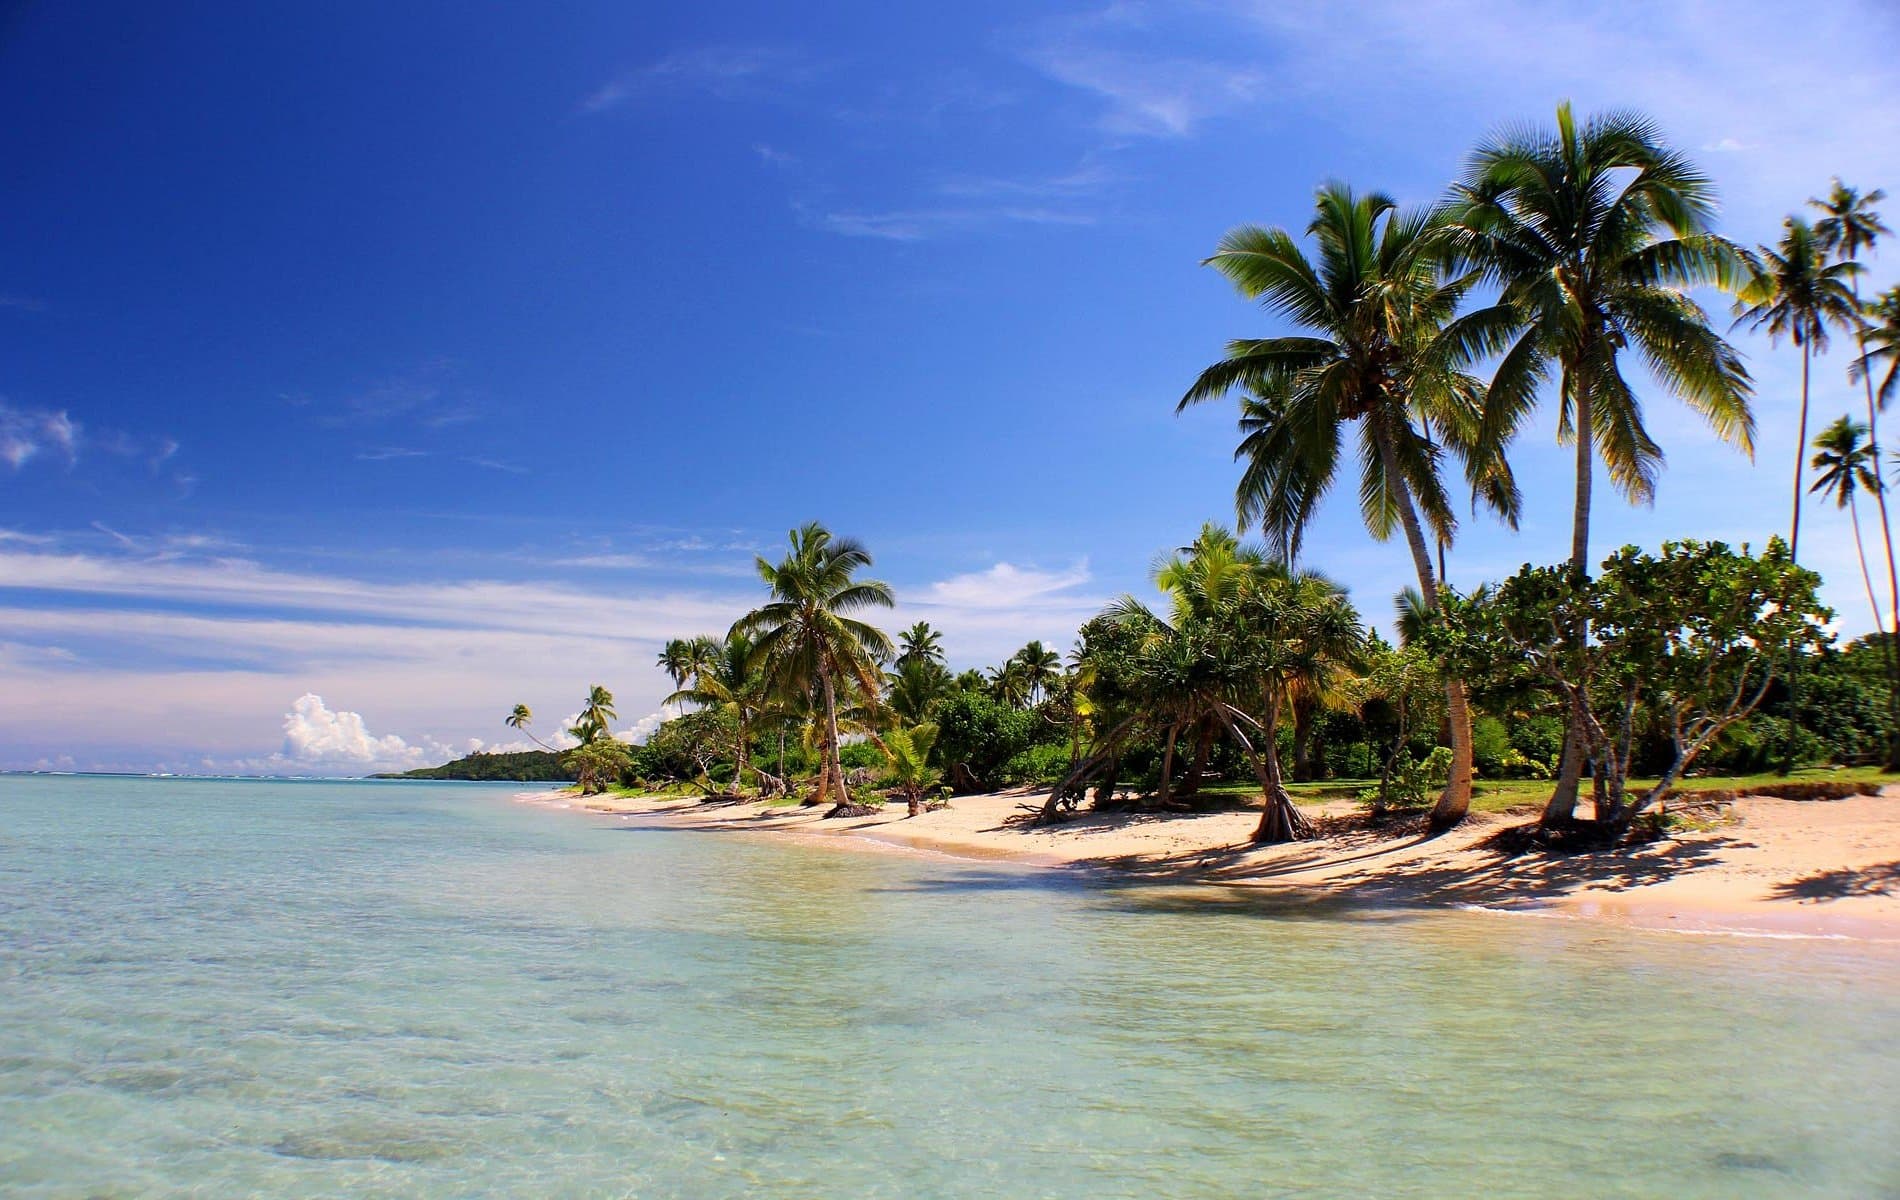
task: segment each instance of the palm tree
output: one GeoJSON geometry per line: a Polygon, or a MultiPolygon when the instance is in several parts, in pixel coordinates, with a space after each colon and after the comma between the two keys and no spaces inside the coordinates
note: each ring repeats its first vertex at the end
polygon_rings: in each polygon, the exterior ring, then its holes
{"type": "MultiPolygon", "coordinates": [[[[1836,260],[1858,262],[1863,252],[1871,252],[1880,238],[1892,233],[1873,206],[1886,198],[1880,188],[1863,194],[1836,178],[1832,181],[1827,199],[1810,199],[1809,204],[1823,214],[1815,223],[1815,234],[1836,260]]],[[[1888,569],[1890,612],[1895,613],[1894,635],[1900,635],[1900,558],[1896,554],[1886,500],[1879,449],[1878,422],[1879,407],[1871,373],[1862,368],[1857,373],[1865,387],[1870,464],[1888,569]]],[[[1894,637],[1881,639],[1889,683],[1891,724],[1894,732],[1889,744],[1888,767],[1900,769],[1900,657],[1895,656],[1894,637]]],[[[1859,279],[1857,274],[1848,280],[1857,308],[1862,308],[1863,319],[1854,323],[1859,354],[1849,370],[1850,380],[1856,376],[1856,369],[1869,353],[1870,315],[1860,304],[1859,279]]]]}
{"type": "Polygon", "coordinates": [[[947,670],[940,663],[919,657],[906,657],[900,653],[895,665],[897,669],[888,675],[887,705],[900,720],[919,725],[927,720],[939,701],[956,686],[947,670]]]}
{"type": "Polygon", "coordinates": [[[1886,292],[1866,310],[1869,321],[1863,337],[1864,352],[1850,367],[1850,377],[1867,380],[1876,391],[1879,407],[1883,409],[1900,393],[1900,285],[1886,292]],[[1882,375],[1879,384],[1871,383],[1875,374],[1882,375]]]}
{"type": "Polygon", "coordinates": [[[533,719],[531,708],[524,703],[517,703],[504,721],[507,726],[525,734],[538,745],[551,752],[555,749],[537,737],[529,727],[533,719]]]}
{"type": "Polygon", "coordinates": [[[1752,275],[1737,297],[1738,322],[1767,330],[1772,344],[1787,336],[1802,354],[1802,377],[1793,492],[1790,545],[1791,562],[1798,559],[1803,473],[1807,450],[1811,360],[1814,352],[1826,350],[1830,327],[1859,328],[1859,304],[1849,283],[1862,270],[1856,261],[1830,262],[1827,248],[1806,220],[1791,216],[1784,221],[1783,234],[1777,248],[1761,247],[1752,275]]]}
{"type": "MultiPolygon", "coordinates": [[[[1553,365],[1559,373],[1559,436],[1575,443],[1576,470],[1570,567],[1579,582],[1590,574],[1589,533],[1595,463],[1600,456],[1612,483],[1633,503],[1650,501],[1663,455],[1643,424],[1641,403],[1622,373],[1622,351],[1633,349],[1665,389],[1704,418],[1718,435],[1752,454],[1751,384],[1741,360],[1685,290],[1703,284],[1736,285],[1744,256],[1708,229],[1715,208],[1712,184],[1686,158],[1667,146],[1653,123],[1632,113],[1605,113],[1579,125],[1568,103],[1558,106],[1555,131],[1519,129],[1481,146],[1453,197],[1447,249],[1453,261],[1471,266],[1501,291],[1497,303],[1461,318],[1446,334],[1468,357],[1500,356],[1484,401],[1481,445],[1499,455],[1533,412],[1553,365]]],[[[1573,727],[1544,823],[1561,825],[1573,814],[1582,761],[1581,739],[1573,727]]]]}
{"type": "Polygon", "coordinates": [[[916,817],[923,812],[925,794],[941,782],[941,772],[928,763],[938,736],[938,726],[928,723],[894,726],[885,732],[879,741],[899,790],[903,793],[907,802],[907,817],[916,817]]]}
{"type": "Polygon", "coordinates": [[[1014,708],[1028,708],[1031,692],[1031,684],[1022,664],[1013,656],[1003,663],[990,669],[987,680],[990,693],[998,702],[1014,708]]]}
{"type": "Polygon", "coordinates": [[[612,693],[602,685],[595,684],[590,688],[586,701],[574,725],[565,731],[584,747],[610,737],[611,722],[617,718],[612,693]]]}
{"type": "Polygon", "coordinates": [[[742,633],[727,636],[716,659],[696,667],[689,686],[677,690],[662,701],[662,706],[690,703],[731,716],[735,723],[733,791],[743,788],[754,721],[766,706],[765,683],[753,661],[753,645],[742,633]]]}
{"type": "Polygon", "coordinates": [[[1038,704],[1044,696],[1061,678],[1061,656],[1059,652],[1045,647],[1039,640],[1033,640],[1020,649],[1012,660],[1028,690],[1028,704],[1038,704]]]}
{"type": "MultiPolygon", "coordinates": [[[[1441,470],[1447,447],[1459,459],[1476,496],[1514,525],[1518,504],[1517,490],[1500,454],[1485,452],[1478,439],[1480,382],[1456,368],[1439,337],[1468,285],[1443,279],[1431,253],[1443,232],[1440,214],[1400,211],[1384,194],[1356,195],[1342,184],[1321,187],[1308,231],[1318,247],[1315,263],[1286,230],[1243,227],[1229,233],[1208,261],[1246,295],[1303,328],[1299,335],[1230,342],[1226,359],[1204,370],[1176,410],[1244,388],[1240,426],[1244,436],[1235,454],[1245,464],[1236,497],[1242,528],[1258,523],[1282,558],[1293,561],[1314,511],[1337,479],[1347,427],[1357,426],[1360,508],[1367,531],[1378,541],[1403,532],[1424,597],[1436,607],[1439,587],[1426,530],[1440,546],[1451,543],[1457,522],[1441,470]]],[[[1431,818],[1435,828],[1450,827],[1468,812],[1472,785],[1470,715],[1463,681],[1447,679],[1454,768],[1431,818]]]]}
{"type": "Polygon", "coordinates": [[[726,644],[719,639],[705,636],[690,638],[675,638],[666,642],[656,661],[672,680],[676,689],[685,687],[688,681],[699,671],[716,662],[723,656],[726,644]]]}
{"type": "Polygon", "coordinates": [[[1866,428],[1843,415],[1825,428],[1815,439],[1812,465],[1819,473],[1810,491],[1834,498],[1837,508],[1846,508],[1850,513],[1859,563],[1876,629],[1886,630],[1869,571],[1858,516],[1856,498],[1861,490],[1878,494],[1882,485],[1874,469],[1875,453],[1866,428]]]}
{"type": "Polygon", "coordinates": [[[909,661],[924,661],[942,665],[945,661],[941,634],[924,621],[920,621],[899,634],[899,653],[895,664],[900,667],[909,661]]]}
{"type": "Polygon", "coordinates": [[[875,704],[879,680],[878,665],[894,650],[887,634],[850,614],[895,604],[890,587],[881,581],[854,579],[855,573],[873,562],[870,555],[856,539],[838,538],[814,521],[789,533],[789,554],[776,565],[759,556],[756,565],[772,599],[736,622],[732,632],[754,638],[753,657],[778,692],[815,694],[819,700],[821,768],[813,804],[821,804],[835,786],[841,804],[850,802],[838,756],[840,689],[855,685],[875,704]]]}
{"type": "Polygon", "coordinates": [[[1209,571],[1185,575],[1171,595],[1170,614],[1165,620],[1129,596],[1115,603],[1107,614],[1113,622],[1140,634],[1134,672],[1148,723],[1166,731],[1161,798],[1166,801],[1175,733],[1210,720],[1234,740],[1252,767],[1263,794],[1263,812],[1253,840],[1260,843],[1302,840],[1313,832],[1286,789],[1276,749],[1280,720],[1299,690],[1316,688],[1333,668],[1332,657],[1342,648],[1356,659],[1365,646],[1364,632],[1350,606],[1333,603],[1288,574],[1265,571],[1243,574],[1209,571]],[[1199,585],[1202,580],[1219,583],[1211,593],[1199,585]]]}

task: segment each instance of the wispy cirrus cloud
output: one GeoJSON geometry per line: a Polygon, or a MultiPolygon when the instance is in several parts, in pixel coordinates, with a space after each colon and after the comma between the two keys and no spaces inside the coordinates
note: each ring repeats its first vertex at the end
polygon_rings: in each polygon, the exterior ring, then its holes
{"type": "Polygon", "coordinates": [[[610,111],[644,96],[675,89],[699,91],[725,101],[769,97],[811,81],[823,72],[823,65],[795,47],[763,45],[723,45],[678,50],[650,64],[625,72],[590,92],[578,105],[582,114],[596,114],[610,111]]]}
{"type": "Polygon", "coordinates": [[[0,400],[0,460],[17,472],[35,457],[48,456],[62,460],[69,466],[77,462],[81,437],[81,428],[66,411],[17,407],[0,400]]]}
{"type": "Polygon", "coordinates": [[[1081,227],[1096,224],[1095,214],[1047,207],[1001,206],[968,206],[896,209],[885,211],[829,211],[804,213],[807,222],[821,230],[846,236],[904,242],[914,242],[946,234],[1012,225],[1081,227]]]}

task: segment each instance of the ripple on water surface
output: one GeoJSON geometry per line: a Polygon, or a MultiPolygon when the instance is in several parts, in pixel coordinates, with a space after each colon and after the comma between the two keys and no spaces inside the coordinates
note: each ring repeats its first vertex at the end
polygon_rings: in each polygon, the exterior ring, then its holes
{"type": "Polygon", "coordinates": [[[1191,889],[1089,889],[1060,876],[906,855],[860,855],[763,839],[683,834],[517,805],[495,788],[1,778],[0,814],[0,1179],[8,1196],[270,1195],[783,1197],[1380,1195],[1872,1196],[1900,1192],[1900,968],[1891,952],[1858,945],[1675,938],[1574,923],[1283,904],[1191,889]]]}

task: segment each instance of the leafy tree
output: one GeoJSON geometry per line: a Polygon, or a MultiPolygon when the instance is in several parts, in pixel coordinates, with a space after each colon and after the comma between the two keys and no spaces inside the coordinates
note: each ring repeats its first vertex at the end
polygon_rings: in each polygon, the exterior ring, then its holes
{"type": "MultiPolygon", "coordinates": [[[[1240,459],[1245,463],[1236,501],[1243,527],[1257,522],[1284,558],[1293,559],[1316,508],[1337,479],[1347,428],[1359,430],[1359,498],[1364,524],[1377,541],[1402,531],[1426,602],[1435,606],[1438,588],[1426,532],[1441,547],[1453,541],[1457,519],[1441,473],[1444,447],[1457,455],[1473,488],[1490,507],[1513,522],[1519,499],[1501,455],[1486,453],[1478,440],[1480,382],[1455,367],[1441,334],[1467,287],[1464,280],[1444,280],[1431,253],[1442,233],[1437,214],[1401,211],[1383,194],[1356,195],[1342,184],[1322,187],[1308,231],[1319,250],[1316,264],[1286,230],[1244,227],[1229,233],[1210,262],[1242,291],[1303,328],[1296,336],[1232,341],[1227,358],[1204,371],[1176,409],[1245,387],[1253,396],[1242,403],[1240,459]]],[[[1462,682],[1447,679],[1454,764],[1433,820],[1440,828],[1457,823],[1468,810],[1471,785],[1470,718],[1462,682]]]]}
{"type": "Polygon", "coordinates": [[[630,765],[630,747],[610,737],[603,737],[586,743],[565,755],[565,763],[574,771],[583,795],[597,794],[619,781],[630,765]]]}
{"type": "Polygon", "coordinates": [[[991,670],[987,680],[991,694],[1000,702],[1014,708],[1026,708],[1030,703],[1032,692],[1031,681],[1022,664],[1017,658],[1013,657],[991,670]]]}
{"type": "Polygon", "coordinates": [[[840,691],[854,684],[874,703],[879,689],[878,664],[890,656],[893,648],[886,634],[852,614],[895,604],[889,586],[881,581],[856,579],[856,572],[872,563],[871,555],[854,539],[836,537],[815,521],[789,533],[789,554],[775,565],[761,556],[755,563],[772,599],[734,624],[733,632],[754,638],[754,657],[779,693],[816,695],[821,722],[819,744],[822,758],[814,805],[836,790],[840,804],[850,801],[838,757],[840,691]]]}
{"type": "MultiPolygon", "coordinates": [[[[1708,229],[1715,208],[1712,184],[1688,159],[1667,145],[1652,122],[1633,113],[1609,112],[1579,124],[1567,102],[1557,109],[1555,130],[1512,131],[1480,147],[1453,197],[1454,223],[1446,244],[1455,261],[1474,266],[1499,289],[1498,303],[1462,317],[1448,334],[1471,354],[1500,356],[1484,401],[1482,446],[1499,453],[1531,417],[1553,365],[1559,373],[1558,435],[1575,443],[1576,466],[1570,572],[1580,587],[1590,570],[1589,535],[1595,462],[1600,456],[1612,483],[1634,502],[1650,500],[1663,453],[1643,424],[1641,403],[1621,370],[1624,350],[1637,353],[1664,388],[1703,417],[1719,436],[1752,453],[1751,383],[1739,355],[1712,327],[1686,289],[1707,284],[1734,286],[1742,279],[1744,256],[1708,229]]],[[[1574,807],[1583,747],[1574,735],[1546,814],[1551,821],[1565,821],[1574,807]]]]}
{"type": "Polygon", "coordinates": [[[937,760],[959,792],[985,791],[998,781],[999,768],[1031,744],[1037,723],[1033,713],[1001,703],[984,691],[964,689],[943,698],[934,712],[939,733],[934,746],[937,760]]]}
{"type": "Polygon", "coordinates": [[[1819,576],[1794,564],[1785,543],[1776,537],[1758,558],[1716,542],[1667,542],[1657,557],[1627,546],[1605,562],[1599,575],[1579,589],[1568,567],[1526,567],[1491,593],[1454,603],[1427,634],[1427,647],[1471,674],[1525,678],[1561,697],[1594,767],[1597,823],[1616,833],[1669,792],[1684,771],[1727,730],[1756,710],[1790,656],[1820,652],[1830,641],[1824,627],[1833,616],[1816,598],[1819,576]],[[1658,782],[1634,801],[1626,794],[1632,756],[1645,718],[1664,736],[1671,750],[1658,782]]]}

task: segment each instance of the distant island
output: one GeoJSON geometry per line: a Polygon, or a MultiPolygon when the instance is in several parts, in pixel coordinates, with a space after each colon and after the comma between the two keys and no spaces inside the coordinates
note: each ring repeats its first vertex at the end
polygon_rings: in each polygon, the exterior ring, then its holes
{"type": "Polygon", "coordinates": [[[405,772],[376,774],[370,777],[380,779],[421,779],[477,781],[572,782],[577,778],[575,772],[561,763],[562,755],[546,751],[523,751],[499,753],[478,752],[439,766],[413,769],[405,772]]]}

